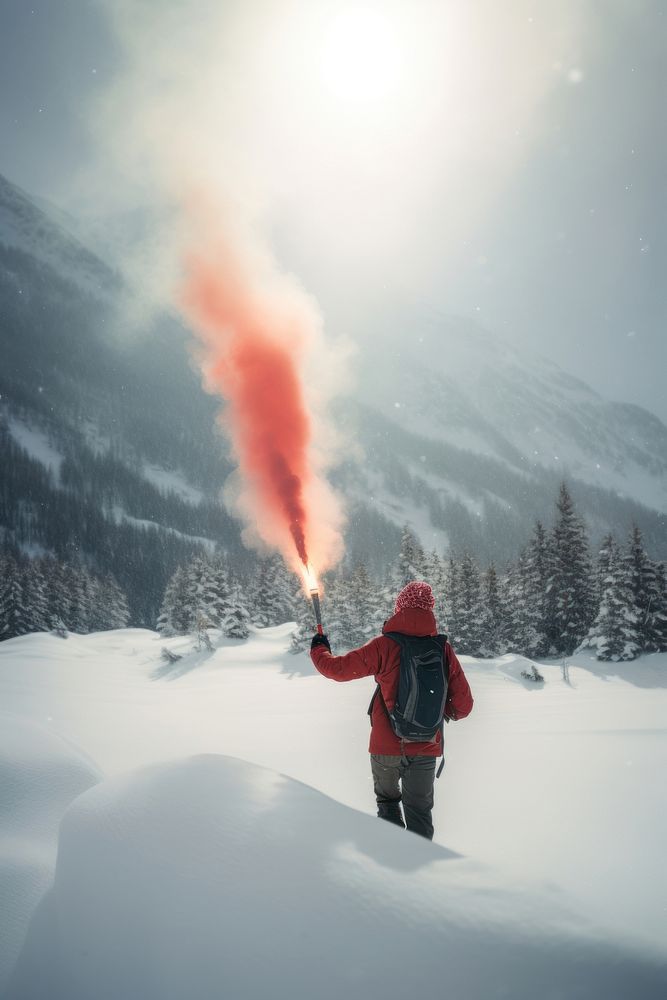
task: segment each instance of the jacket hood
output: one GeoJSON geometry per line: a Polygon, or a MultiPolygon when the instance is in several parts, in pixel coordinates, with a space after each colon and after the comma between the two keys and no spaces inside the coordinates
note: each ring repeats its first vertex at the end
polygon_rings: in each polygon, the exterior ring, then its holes
{"type": "Polygon", "coordinates": [[[437,635],[438,631],[436,620],[433,611],[419,608],[407,608],[396,613],[385,622],[382,630],[383,634],[389,632],[397,632],[405,634],[418,636],[437,635]]]}

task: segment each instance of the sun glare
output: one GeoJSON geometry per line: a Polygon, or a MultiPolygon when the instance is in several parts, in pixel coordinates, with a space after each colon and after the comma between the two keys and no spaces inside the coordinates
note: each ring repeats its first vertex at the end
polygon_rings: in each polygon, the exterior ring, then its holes
{"type": "Polygon", "coordinates": [[[338,14],[331,23],[327,32],[322,55],[321,68],[323,81],[326,87],[335,97],[345,101],[358,100],[371,101],[385,98],[394,89],[400,77],[401,57],[397,35],[389,19],[380,12],[372,9],[354,8],[338,14]]]}

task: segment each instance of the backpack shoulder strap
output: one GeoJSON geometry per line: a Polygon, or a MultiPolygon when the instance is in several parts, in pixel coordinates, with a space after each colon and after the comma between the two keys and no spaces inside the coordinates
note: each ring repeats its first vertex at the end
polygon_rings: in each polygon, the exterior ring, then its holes
{"type": "Polygon", "coordinates": [[[440,643],[442,647],[443,657],[443,662],[445,674],[445,679],[448,684],[449,680],[449,674],[450,670],[449,659],[447,651],[448,635],[444,634],[439,634],[435,637],[440,643]]]}

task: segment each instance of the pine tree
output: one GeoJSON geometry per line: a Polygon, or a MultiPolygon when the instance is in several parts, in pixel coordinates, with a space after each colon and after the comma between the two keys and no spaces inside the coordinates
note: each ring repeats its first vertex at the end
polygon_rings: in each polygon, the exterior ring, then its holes
{"type": "Polygon", "coordinates": [[[86,578],[82,569],[70,564],[64,564],[61,574],[61,579],[64,591],[63,610],[63,620],[68,630],[81,634],[87,634],[89,625],[90,615],[89,595],[86,578]]]}
{"type": "Polygon", "coordinates": [[[351,625],[348,643],[348,648],[356,648],[363,645],[376,635],[381,629],[384,617],[380,620],[381,611],[378,591],[362,564],[357,564],[348,582],[347,599],[351,615],[351,625]]]}
{"type": "Polygon", "coordinates": [[[664,563],[655,563],[655,598],[650,607],[647,616],[647,620],[640,623],[640,628],[644,634],[647,650],[663,652],[667,651],[667,578],[664,563]]]}
{"type": "Polygon", "coordinates": [[[549,617],[547,635],[552,653],[570,655],[580,644],[586,636],[594,618],[595,606],[587,535],[584,523],[577,514],[566,484],[562,482],[557,503],[558,516],[552,534],[550,547],[552,560],[547,591],[549,617]]]}
{"type": "Polygon", "coordinates": [[[447,591],[446,570],[443,561],[435,550],[427,558],[425,569],[425,578],[432,588],[435,600],[434,613],[438,627],[442,633],[446,630],[447,612],[447,591]]]}
{"type": "Polygon", "coordinates": [[[506,583],[506,625],[505,636],[508,650],[532,657],[540,654],[544,651],[545,639],[543,629],[543,611],[540,605],[543,601],[538,602],[534,595],[534,580],[530,566],[527,551],[523,550],[520,554],[516,564],[512,565],[509,570],[506,583]]]}
{"type": "Polygon", "coordinates": [[[67,619],[68,602],[66,598],[65,577],[65,565],[52,557],[48,556],[43,559],[43,573],[45,580],[45,592],[47,608],[47,616],[50,629],[64,627],[66,630],[69,626],[67,619]]]}
{"type": "MultiPolygon", "coordinates": [[[[322,610],[326,615],[326,630],[332,648],[340,652],[344,652],[354,647],[353,635],[357,625],[356,616],[350,590],[350,579],[340,571],[334,574],[330,574],[327,578],[322,610]]],[[[314,627],[314,618],[311,607],[310,611],[311,631],[314,627]]]]}
{"type": "Polygon", "coordinates": [[[240,589],[237,585],[231,591],[227,600],[227,608],[224,620],[222,626],[223,633],[226,638],[241,639],[243,640],[248,638],[250,634],[250,627],[249,629],[250,617],[248,611],[243,601],[240,589]]]}
{"type": "Polygon", "coordinates": [[[189,602],[187,571],[184,567],[178,567],[168,582],[163,599],[157,625],[158,630],[163,636],[183,635],[192,630],[193,624],[189,602]]]}
{"type": "Polygon", "coordinates": [[[28,633],[30,629],[30,619],[28,609],[25,603],[22,568],[12,556],[4,558],[1,568],[2,574],[0,578],[0,640],[9,639],[28,633]]]}
{"type": "Polygon", "coordinates": [[[618,547],[613,535],[610,533],[603,538],[598,555],[596,570],[596,583],[598,604],[602,603],[613,560],[618,558],[618,547]]]}
{"type": "Polygon", "coordinates": [[[202,576],[200,580],[201,594],[201,610],[213,627],[222,628],[234,601],[234,591],[238,589],[238,584],[233,586],[226,560],[223,555],[219,555],[211,562],[204,562],[202,576]]]}
{"type": "Polygon", "coordinates": [[[441,630],[445,628],[453,645],[458,645],[459,627],[459,622],[461,615],[459,588],[459,565],[453,556],[449,557],[445,574],[445,591],[448,596],[446,608],[446,614],[443,619],[439,618],[441,630]]]}
{"type": "Polygon", "coordinates": [[[491,564],[483,575],[482,580],[482,594],[483,612],[481,624],[481,644],[483,656],[493,656],[506,652],[507,647],[506,638],[507,624],[505,610],[505,600],[494,564],[491,564]]]}
{"type": "Polygon", "coordinates": [[[259,561],[254,578],[251,584],[249,605],[253,624],[259,627],[273,627],[292,620],[294,613],[292,594],[293,579],[280,556],[274,555],[259,561]]]}
{"type": "Polygon", "coordinates": [[[526,651],[526,655],[542,656],[548,654],[551,625],[555,615],[556,591],[549,585],[553,575],[552,552],[547,533],[541,522],[537,521],[526,551],[523,580],[523,601],[525,602],[524,635],[528,642],[531,652],[526,651]]]}
{"type": "Polygon", "coordinates": [[[603,543],[599,559],[600,571],[599,576],[602,593],[599,611],[587,636],[579,648],[592,648],[596,650],[597,660],[616,661],[634,659],[640,651],[639,632],[639,614],[633,600],[629,576],[615,541],[611,536],[607,536],[603,543]]]}
{"type": "Polygon", "coordinates": [[[652,652],[660,650],[664,645],[664,619],[667,611],[664,598],[664,586],[658,564],[651,560],[644,549],[642,535],[638,526],[633,524],[623,561],[631,602],[638,619],[639,641],[643,651],[652,652]]]}
{"type": "Polygon", "coordinates": [[[477,656],[481,655],[483,636],[482,626],[484,613],[479,567],[470,553],[465,553],[458,566],[457,575],[457,628],[455,636],[455,643],[457,650],[468,655],[477,656]]]}
{"type": "Polygon", "coordinates": [[[104,629],[119,629],[126,628],[130,619],[129,608],[127,597],[112,575],[108,575],[100,583],[99,594],[105,610],[104,619],[104,629]]]}
{"type": "Polygon", "coordinates": [[[397,562],[392,575],[392,580],[399,591],[410,582],[416,580],[423,580],[425,575],[425,556],[424,551],[416,536],[405,523],[402,532],[400,550],[397,562]]]}
{"type": "Polygon", "coordinates": [[[23,568],[23,580],[24,598],[29,619],[31,632],[44,632],[50,630],[46,582],[40,562],[36,560],[29,560],[23,568]]]}

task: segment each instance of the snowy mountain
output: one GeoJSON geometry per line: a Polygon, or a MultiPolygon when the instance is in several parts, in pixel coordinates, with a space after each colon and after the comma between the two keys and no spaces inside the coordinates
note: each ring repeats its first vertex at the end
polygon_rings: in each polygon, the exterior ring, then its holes
{"type": "Polygon", "coordinates": [[[85,292],[101,297],[107,297],[118,291],[118,280],[108,265],[104,263],[73,235],[68,227],[66,213],[59,213],[53,205],[48,212],[18,187],[0,175],[0,245],[17,249],[54,270],[60,276],[72,282],[85,292]]]}
{"type": "MultiPolygon", "coordinates": [[[[531,475],[545,468],[621,494],[660,511],[667,511],[667,428],[657,417],[639,407],[605,400],[584,383],[538,355],[522,352],[470,322],[441,316],[431,318],[415,316],[405,334],[405,350],[381,353],[373,358],[373,404],[384,416],[408,432],[485,456],[500,459],[513,469],[531,475]]],[[[364,370],[365,383],[372,372],[364,370]]]]}
{"type": "Polygon", "coordinates": [[[635,663],[600,666],[583,654],[570,659],[567,672],[559,663],[538,664],[545,683],[537,685],[521,677],[531,661],[509,655],[485,662],[461,658],[477,703],[470,718],[446,727],[446,768],[435,789],[433,844],[377,819],[368,762],[366,709],[373,679],[335,685],[316,674],[307,656],[287,654],[291,626],[256,631],[246,643],[218,639],[213,653],[195,652],[190,637],[167,639],[140,629],[61,638],[41,633],[0,643],[0,763],[6,808],[0,809],[0,990],[8,1000],[155,998],[263,997],[393,998],[419,991],[464,1000],[508,996],[529,1000],[543,996],[659,1000],[666,989],[663,853],[667,814],[658,783],[665,758],[666,656],[660,653],[635,663]],[[170,664],[159,655],[165,643],[182,659],[170,664]],[[398,964],[377,961],[387,952],[403,956],[398,964]],[[248,705],[253,713],[252,735],[248,737],[248,705]]]}
{"type": "MultiPolygon", "coordinates": [[[[50,205],[45,210],[16,186],[0,177],[0,448],[5,474],[5,497],[0,517],[6,540],[30,552],[80,553],[104,571],[113,571],[128,594],[136,623],[152,624],[164,585],[176,565],[199,548],[219,544],[245,560],[238,527],[223,510],[217,496],[231,468],[225,444],[215,430],[216,401],[204,393],[189,354],[189,332],[166,314],[139,328],[129,329],[119,303],[124,293],[120,278],[70,232],[77,227],[50,205]]],[[[428,548],[472,549],[482,560],[514,558],[539,517],[549,525],[560,479],[567,477],[576,503],[588,522],[595,540],[611,528],[622,538],[636,520],[652,557],[667,557],[667,428],[642,408],[609,402],[544,359],[521,354],[467,322],[420,312],[404,317],[404,348],[383,347],[380,332],[363,347],[353,365],[356,388],[337,404],[336,418],[353,446],[334,478],[348,505],[347,555],[380,573],[398,552],[401,525],[408,521],[428,548]]]]}

